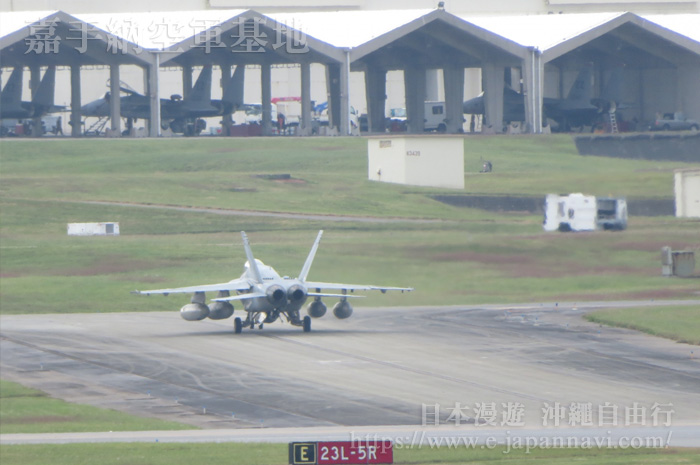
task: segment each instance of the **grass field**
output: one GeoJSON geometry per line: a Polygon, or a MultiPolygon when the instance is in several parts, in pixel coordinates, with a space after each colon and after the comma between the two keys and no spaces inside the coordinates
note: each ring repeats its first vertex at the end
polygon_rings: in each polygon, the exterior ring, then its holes
{"type": "MultiPolygon", "coordinates": [[[[52,465],[93,465],[97,456],[101,465],[185,465],[204,463],[208,465],[282,465],[288,463],[287,444],[140,444],[86,444],[51,446],[3,446],[0,456],[3,465],[46,465],[48,459],[52,465]]],[[[532,464],[567,465],[574,463],[584,465],[621,465],[662,464],[675,465],[700,464],[700,450],[687,449],[534,449],[528,452],[524,450],[507,450],[502,447],[487,450],[434,448],[395,449],[394,464],[418,465],[465,464],[513,465],[532,464]]]]}
{"type": "MultiPolygon", "coordinates": [[[[544,234],[539,215],[496,213],[453,207],[436,202],[425,194],[447,191],[367,182],[365,141],[361,138],[241,139],[202,138],[169,140],[102,140],[2,141],[0,250],[2,254],[1,313],[16,313],[177,310],[188,298],[142,299],[128,295],[129,290],[229,280],[240,275],[244,256],[238,231],[247,230],[257,256],[284,274],[297,275],[318,228],[328,230],[310,275],[312,279],[415,287],[417,292],[368,297],[361,305],[446,304],[620,298],[697,298],[695,281],[661,278],[658,252],[664,244],[677,248],[699,248],[700,222],[670,218],[631,218],[629,230],[621,233],[544,234]],[[140,204],[362,216],[440,219],[441,223],[369,223],[230,216],[171,210],[81,203],[92,200],[140,204]],[[66,237],[66,222],[120,221],[121,237],[66,237]],[[254,174],[290,173],[295,182],[264,181],[254,174]]],[[[467,191],[541,195],[568,191],[668,198],[672,196],[672,170],[679,164],[577,156],[569,136],[525,137],[470,137],[465,144],[467,191]],[[481,157],[492,160],[497,171],[488,175],[476,175],[481,157]]]]}
{"type": "MultiPolygon", "coordinates": [[[[647,308],[623,309],[610,309],[597,311],[586,315],[586,319],[593,322],[639,330],[651,334],[672,339],[677,341],[691,344],[700,345],[700,309],[688,307],[649,307],[647,308]]],[[[700,351],[698,351],[698,357],[700,357],[700,351]]]]}
{"type": "Polygon", "coordinates": [[[101,409],[89,406],[70,403],[49,397],[45,393],[0,379],[0,434],[29,433],[56,433],[98,431],[132,431],[192,429],[192,426],[146,418],[137,417],[112,410],[101,409]]]}

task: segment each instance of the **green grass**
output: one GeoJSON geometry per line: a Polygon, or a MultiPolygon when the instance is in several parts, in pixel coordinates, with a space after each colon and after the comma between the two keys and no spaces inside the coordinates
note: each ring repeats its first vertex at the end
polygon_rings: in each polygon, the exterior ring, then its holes
{"type": "MultiPolygon", "coordinates": [[[[448,206],[431,199],[427,194],[451,191],[369,182],[366,178],[366,140],[357,138],[200,139],[164,140],[99,140],[3,141],[0,177],[0,310],[1,314],[175,310],[188,301],[186,296],[144,299],[128,295],[129,290],[218,282],[239,276],[245,260],[238,231],[248,231],[256,256],[286,275],[297,276],[318,228],[327,230],[309,278],[319,280],[416,287],[415,293],[370,296],[361,305],[466,304],[544,300],[587,300],[611,298],[697,298],[695,281],[661,278],[658,254],[661,247],[698,248],[699,221],[672,218],[631,218],[629,230],[621,233],[549,234],[542,232],[540,215],[502,214],[448,206]],[[438,224],[400,223],[380,224],[216,215],[185,211],[85,204],[92,200],[220,208],[446,220],[438,224]],[[120,221],[121,237],[66,237],[67,222],[120,221]],[[253,174],[288,173],[301,182],[286,183],[253,178],[253,174]]],[[[467,137],[465,144],[467,191],[518,194],[576,191],[671,197],[674,164],[577,156],[569,136],[527,137],[467,137]],[[495,161],[496,173],[475,175],[481,157],[495,161]]]]}
{"type": "MultiPolygon", "coordinates": [[[[28,388],[6,380],[0,380],[0,434],[29,433],[58,433],[96,431],[133,431],[194,429],[190,425],[139,417],[112,410],[65,402],[61,400],[52,398],[40,391],[28,388]]],[[[4,464],[4,460],[0,460],[4,464]]]]}
{"type": "Polygon", "coordinates": [[[677,341],[691,344],[700,345],[700,307],[668,307],[613,309],[600,310],[586,315],[586,319],[593,322],[638,330],[654,335],[669,338],[677,341]]]}
{"type": "MultiPolygon", "coordinates": [[[[205,463],[209,465],[282,465],[288,463],[287,444],[240,444],[232,443],[210,444],[173,444],[169,443],[147,444],[91,444],[4,446],[0,451],[0,461],[5,465],[44,465],[49,462],[53,465],[93,465],[97,456],[101,465],[187,465],[195,463],[205,463]]],[[[586,465],[668,464],[673,465],[700,464],[700,452],[695,449],[550,449],[512,450],[505,454],[505,448],[499,447],[490,450],[433,448],[395,449],[393,462],[398,465],[447,464],[487,464],[492,465],[529,464],[568,465],[572,463],[586,465]]]]}
{"type": "MultiPolygon", "coordinates": [[[[64,200],[107,200],[279,211],[328,212],[356,214],[465,219],[464,214],[423,198],[425,192],[453,192],[437,189],[394,186],[366,181],[366,141],[362,138],[322,138],[246,139],[203,138],[199,139],[155,140],[2,141],[3,186],[0,191],[4,197],[64,200]],[[281,183],[259,180],[254,174],[289,173],[302,183],[281,183]]],[[[475,193],[511,193],[542,196],[549,192],[584,192],[600,195],[610,194],[669,198],[673,196],[672,170],[685,164],[650,161],[636,161],[577,156],[571,137],[564,135],[549,136],[493,137],[467,137],[465,143],[466,190],[475,193]],[[490,175],[478,175],[481,158],[493,161],[495,169],[490,175]]]]}

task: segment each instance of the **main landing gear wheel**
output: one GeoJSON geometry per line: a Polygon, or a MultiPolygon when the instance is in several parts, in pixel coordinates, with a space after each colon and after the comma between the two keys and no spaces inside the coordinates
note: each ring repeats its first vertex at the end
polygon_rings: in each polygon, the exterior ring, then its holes
{"type": "Polygon", "coordinates": [[[305,316],[303,319],[303,331],[307,333],[311,331],[311,317],[309,316],[305,316]]]}
{"type": "Polygon", "coordinates": [[[240,334],[242,331],[242,322],[240,318],[238,317],[237,316],[234,320],[234,333],[236,334],[240,334]]]}

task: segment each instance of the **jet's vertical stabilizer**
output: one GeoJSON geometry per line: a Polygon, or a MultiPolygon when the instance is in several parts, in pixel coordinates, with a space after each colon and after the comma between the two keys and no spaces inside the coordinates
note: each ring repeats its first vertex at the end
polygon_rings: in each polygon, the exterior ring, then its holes
{"type": "Polygon", "coordinates": [[[624,69],[621,67],[617,67],[612,69],[605,87],[601,93],[601,99],[608,101],[621,102],[623,97],[623,90],[624,86],[623,75],[624,69]]]}
{"type": "Polygon", "coordinates": [[[19,66],[14,68],[9,78],[0,95],[0,104],[7,109],[20,107],[21,103],[23,72],[23,67],[19,66]]]}
{"type": "Polygon", "coordinates": [[[324,230],[320,230],[316,239],[305,262],[298,278],[301,282],[305,281],[307,277],[314,259],[324,230]]]}
{"type": "Polygon", "coordinates": [[[245,65],[237,65],[235,70],[227,85],[225,93],[223,94],[222,101],[231,104],[233,108],[241,108],[244,103],[244,89],[245,65]]]}
{"type": "Polygon", "coordinates": [[[55,66],[49,66],[42,79],[35,97],[32,99],[32,103],[40,105],[44,107],[49,108],[54,105],[55,79],[55,75],[56,71],[55,66]]]}
{"type": "Polygon", "coordinates": [[[211,104],[212,67],[211,64],[203,67],[194,86],[187,99],[189,101],[198,104],[211,104]]]}
{"type": "Polygon", "coordinates": [[[248,238],[244,231],[241,231],[242,238],[244,247],[246,254],[249,268],[253,274],[253,278],[257,281],[256,282],[261,284],[263,281],[255,259],[252,252],[248,238]]]}
{"type": "Polygon", "coordinates": [[[570,102],[584,102],[588,105],[592,97],[592,72],[590,67],[584,67],[579,73],[567,96],[566,100],[570,102]]]}

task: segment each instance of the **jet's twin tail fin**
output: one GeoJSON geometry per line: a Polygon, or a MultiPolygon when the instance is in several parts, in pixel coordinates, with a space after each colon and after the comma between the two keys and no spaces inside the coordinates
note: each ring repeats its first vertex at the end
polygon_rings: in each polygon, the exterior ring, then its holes
{"type": "Polygon", "coordinates": [[[570,102],[585,102],[587,105],[592,97],[592,72],[590,67],[584,67],[579,73],[567,96],[566,100],[570,102]]]}
{"type": "Polygon", "coordinates": [[[56,70],[54,66],[49,66],[44,74],[36,94],[32,101],[32,103],[47,107],[50,107],[54,105],[55,79],[56,70]]]}
{"type": "Polygon", "coordinates": [[[222,101],[226,102],[232,105],[233,108],[241,108],[244,103],[244,83],[245,65],[237,65],[235,70],[227,85],[226,89],[222,97],[222,101]]]}
{"type": "Polygon", "coordinates": [[[199,104],[211,104],[212,67],[211,64],[203,67],[202,71],[200,73],[196,82],[186,100],[199,104]]]}
{"type": "Polygon", "coordinates": [[[601,93],[601,99],[609,101],[621,102],[622,101],[624,85],[624,69],[621,67],[617,67],[612,69],[611,73],[605,86],[601,93]]]}
{"type": "Polygon", "coordinates": [[[249,268],[252,272],[253,276],[257,283],[262,283],[263,281],[255,259],[252,252],[248,238],[244,231],[241,232],[242,239],[248,262],[249,268]]]}
{"type": "Polygon", "coordinates": [[[0,95],[0,104],[7,108],[15,108],[20,106],[21,100],[23,77],[23,67],[19,66],[14,68],[0,95]]]}
{"type": "Polygon", "coordinates": [[[315,241],[305,262],[298,278],[301,282],[305,281],[307,277],[314,259],[323,234],[323,230],[320,230],[315,241]]]}

